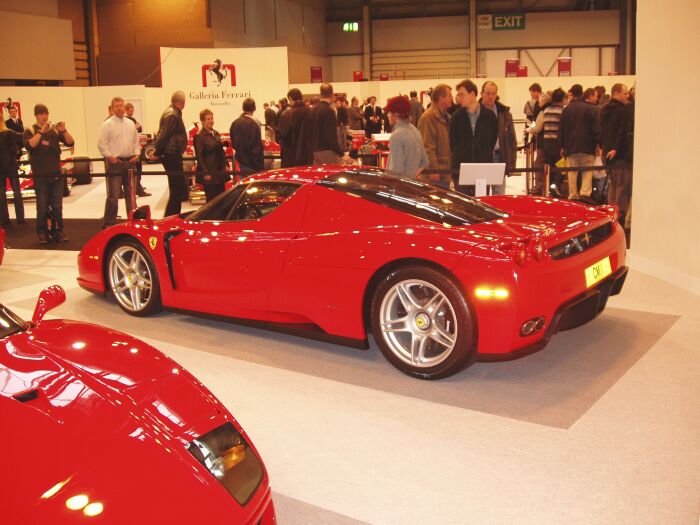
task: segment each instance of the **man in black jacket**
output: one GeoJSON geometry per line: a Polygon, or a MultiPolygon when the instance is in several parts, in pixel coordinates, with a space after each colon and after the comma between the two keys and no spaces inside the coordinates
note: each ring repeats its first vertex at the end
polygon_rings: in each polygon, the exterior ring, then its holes
{"type": "Polygon", "coordinates": [[[159,129],[156,140],[156,155],[161,159],[168,178],[169,198],[166,206],[165,217],[181,213],[181,202],[188,200],[188,180],[183,171],[183,155],[186,149],[188,137],[182,116],[182,110],[185,105],[185,94],[181,91],[175,91],[171,97],[171,105],[165,110],[160,119],[159,129]]]}
{"type": "Polygon", "coordinates": [[[8,111],[10,116],[5,122],[7,128],[18,133],[24,133],[24,128],[22,120],[18,116],[18,111],[17,107],[13,105],[9,107],[8,111]]]}
{"type": "Polygon", "coordinates": [[[296,88],[291,88],[288,93],[289,106],[282,114],[279,120],[277,136],[281,149],[281,167],[288,167],[310,165],[313,161],[309,141],[310,110],[304,104],[301,91],[296,88]]]}
{"type": "Polygon", "coordinates": [[[610,178],[608,190],[608,203],[618,205],[620,213],[620,221],[624,225],[624,218],[629,205],[631,185],[631,172],[625,160],[626,135],[625,131],[626,107],[629,97],[628,87],[617,82],[612,88],[610,101],[600,109],[600,113],[602,136],[602,146],[603,154],[606,164],[610,169],[610,178]]]}
{"type": "Polygon", "coordinates": [[[243,112],[240,117],[233,122],[230,128],[230,134],[232,146],[235,152],[235,157],[240,167],[243,176],[252,173],[264,170],[264,151],[262,143],[260,126],[253,116],[256,109],[256,104],[253,98],[247,98],[243,101],[242,108],[243,112]]]}
{"type": "MultiPolygon", "coordinates": [[[[509,107],[501,103],[498,96],[498,88],[494,81],[486,81],[482,86],[482,97],[481,102],[483,106],[490,110],[497,116],[498,122],[498,139],[494,151],[494,162],[506,164],[506,173],[515,168],[517,153],[517,138],[514,126],[513,118],[509,107]]],[[[505,178],[503,184],[491,186],[491,195],[505,194],[505,178]]]]}
{"type": "Polygon", "coordinates": [[[320,94],[321,98],[316,106],[311,110],[310,121],[310,134],[314,165],[325,164],[336,164],[340,163],[343,155],[338,139],[338,130],[337,117],[335,111],[332,107],[333,89],[332,84],[324,83],[320,88],[320,94]]]}
{"type": "MultiPolygon", "coordinates": [[[[461,107],[451,116],[449,134],[452,157],[452,169],[459,169],[462,163],[492,163],[494,159],[494,150],[499,133],[498,119],[493,111],[483,106],[478,100],[478,87],[470,80],[464,80],[456,86],[458,97],[461,107]]],[[[454,184],[457,191],[473,196],[475,192],[475,185],[459,185],[459,175],[453,175],[454,184]]]]}
{"type": "Polygon", "coordinates": [[[376,97],[373,96],[368,98],[368,103],[364,109],[364,114],[366,135],[370,139],[374,133],[380,133],[382,126],[382,108],[376,105],[376,97]]]}
{"type": "MultiPolygon", "coordinates": [[[[566,157],[567,167],[586,167],[594,165],[596,155],[600,149],[601,132],[597,106],[586,103],[583,99],[583,87],[579,84],[575,84],[570,91],[573,100],[562,112],[560,123],[560,130],[562,145],[562,154],[566,157]]],[[[581,173],[581,188],[579,193],[577,183],[578,173],[574,171],[568,171],[569,199],[590,199],[592,190],[593,171],[588,170],[581,173]]]]}

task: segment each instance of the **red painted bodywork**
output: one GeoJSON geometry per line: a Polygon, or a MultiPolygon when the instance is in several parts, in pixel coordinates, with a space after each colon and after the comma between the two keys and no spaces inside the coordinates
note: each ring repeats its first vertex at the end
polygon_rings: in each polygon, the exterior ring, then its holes
{"type": "Polygon", "coordinates": [[[0,263],[1,265],[4,257],[4,251],[5,247],[4,243],[5,239],[5,233],[4,229],[0,228],[0,263]]]}
{"type": "Polygon", "coordinates": [[[366,298],[371,295],[373,278],[394,265],[412,263],[432,265],[455,277],[476,314],[479,355],[512,354],[543,340],[545,329],[523,338],[518,334],[523,321],[540,316],[549,323],[560,306],[587,291],[584,270],[609,255],[613,273],[625,267],[626,251],[624,233],[607,209],[553,199],[516,196],[485,197],[481,199],[509,214],[509,218],[461,227],[438,224],[315,183],[329,174],[347,170],[341,165],[269,171],[244,180],[283,180],[300,182],[303,186],[276,210],[259,220],[228,222],[195,222],[175,216],[156,221],[138,221],[115,226],[102,232],[89,241],[79,255],[79,284],[88,290],[105,293],[104,262],[111,241],[122,235],[138,239],[150,254],[159,276],[164,307],[291,325],[313,325],[329,335],[352,339],[361,344],[366,341],[366,298]],[[608,222],[612,222],[613,232],[604,242],[570,258],[551,260],[546,249],[608,222]],[[539,239],[545,247],[545,257],[518,265],[505,245],[539,239]],[[510,294],[508,300],[482,300],[475,295],[477,287],[506,288],[510,294]],[[174,231],[184,232],[170,240],[175,289],[170,281],[162,235],[174,231]],[[151,236],[157,240],[155,250],[148,247],[151,236]]]}
{"type": "Polygon", "coordinates": [[[227,409],[198,380],[172,360],[149,345],[126,334],[94,325],[65,320],[49,320],[27,325],[27,330],[0,339],[0,410],[3,427],[0,437],[5,475],[0,483],[4,523],[37,523],[66,524],[93,522],[108,524],[143,523],[232,523],[272,525],[276,520],[267,474],[247,505],[241,507],[223,487],[184,447],[188,442],[229,421],[251,444],[248,437],[227,409]],[[66,499],[82,493],[105,507],[102,513],[92,519],[66,507],[66,499]],[[36,398],[22,403],[12,396],[38,390],[36,398]],[[67,483],[49,498],[44,493],[66,479],[67,483]]]}

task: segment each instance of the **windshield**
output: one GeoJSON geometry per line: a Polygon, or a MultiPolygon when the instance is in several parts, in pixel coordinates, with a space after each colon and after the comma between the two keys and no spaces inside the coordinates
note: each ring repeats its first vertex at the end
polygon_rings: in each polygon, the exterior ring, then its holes
{"type": "Polygon", "coordinates": [[[0,339],[4,338],[19,332],[26,328],[26,323],[5,307],[0,304],[0,339]]]}
{"type": "Polygon", "coordinates": [[[454,226],[468,225],[508,217],[506,213],[466,195],[446,190],[412,179],[405,179],[389,175],[379,170],[357,170],[330,175],[317,183],[327,187],[359,196],[372,201],[436,223],[444,223],[454,226]]]}

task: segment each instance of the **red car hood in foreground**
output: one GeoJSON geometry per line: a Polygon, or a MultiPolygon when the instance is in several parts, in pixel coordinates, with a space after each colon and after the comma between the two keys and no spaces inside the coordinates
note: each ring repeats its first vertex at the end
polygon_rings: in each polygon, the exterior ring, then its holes
{"type": "MultiPolygon", "coordinates": [[[[3,495],[3,523],[18,523],[200,523],[272,523],[275,517],[264,467],[261,481],[244,506],[238,503],[222,484],[185,449],[189,442],[229,422],[251,444],[247,437],[223,405],[200,383],[176,363],[152,347],[125,334],[93,325],[67,321],[43,321],[39,325],[0,340],[0,410],[3,422],[0,444],[3,450],[3,476],[0,489],[3,495]]],[[[251,446],[245,454],[257,454],[251,446]]]]}

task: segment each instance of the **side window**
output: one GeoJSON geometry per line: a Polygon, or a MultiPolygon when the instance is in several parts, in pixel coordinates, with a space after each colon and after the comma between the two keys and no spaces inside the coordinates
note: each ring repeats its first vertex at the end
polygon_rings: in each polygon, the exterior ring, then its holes
{"type": "Polygon", "coordinates": [[[204,221],[222,221],[226,220],[234,206],[243,192],[248,186],[248,184],[239,184],[227,192],[220,195],[191,214],[188,218],[189,220],[204,221]]]}
{"type": "Polygon", "coordinates": [[[238,203],[229,216],[228,220],[238,221],[243,220],[254,220],[262,218],[272,212],[286,201],[301,185],[298,184],[283,182],[257,182],[250,185],[246,190],[238,203]]]}

